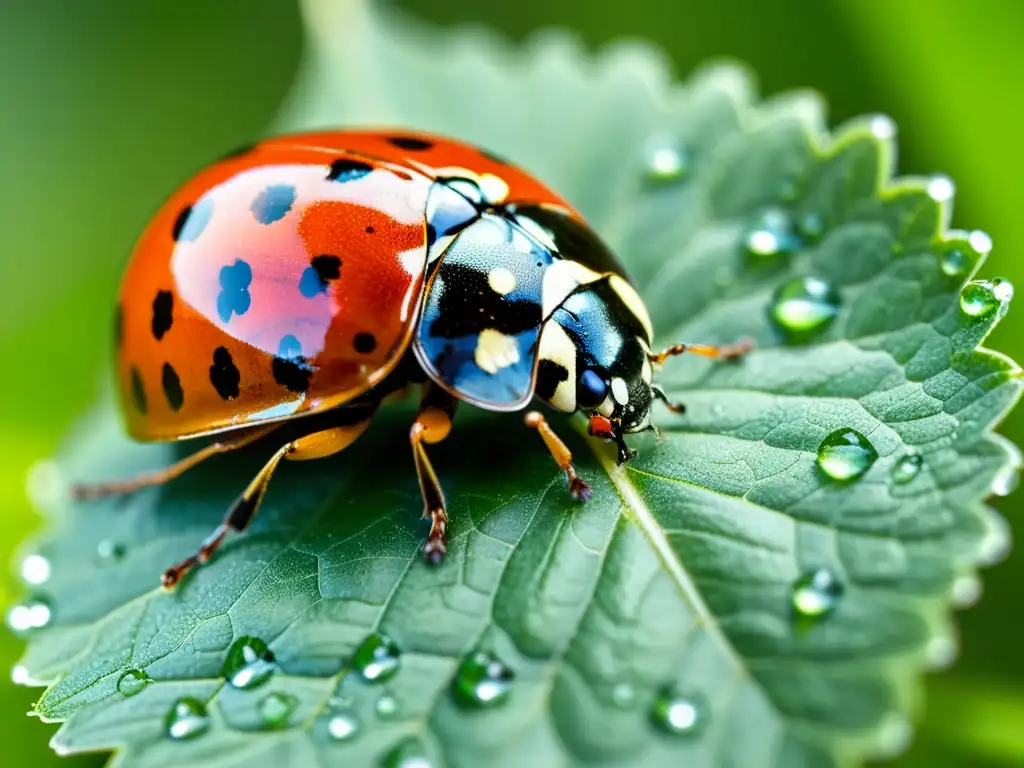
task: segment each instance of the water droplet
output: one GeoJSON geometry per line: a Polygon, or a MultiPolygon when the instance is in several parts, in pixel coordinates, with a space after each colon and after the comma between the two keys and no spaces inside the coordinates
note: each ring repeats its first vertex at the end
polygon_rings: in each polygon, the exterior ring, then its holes
{"type": "Polygon", "coordinates": [[[386,756],[383,764],[385,768],[432,768],[432,764],[428,757],[422,744],[416,738],[409,738],[396,745],[386,756]]]}
{"type": "Polygon", "coordinates": [[[942,670],[951,667],[956,660],[959,650],[956,640],[950,634],[940,634],[930,638],[925,647],[925,654],[926,660],[931,670],[942,670]]]}
{"type": "Polygon", "coordinates": [[[40,585],[48,581],[51,576],[52,570],[50,561],[44,556],[37,554],[30,554],[23,559],[20,570],[22,578],[28,585],[40,585]]]}
{"type": "Polygon", "coordinates": [[[972,281],[965,286],[961,292],[960,299],[960,307],[965,314],[972,317],[982,317],[990,314],[1012,299],[1014,290],[1012,284],[1007,280],[1000,278],[996,278],[992,280],[980,280],[972,281]]]}
{"type": "Polygon", "coordinates": [[[395,716],[398,711],[398,702],[396,698],[389,694],[383,694],[377,700],[375,704],[375,711],[379,717],[386,719],[395,716]]]}
{"type": "Polygon", "coordinates": [[[34,597],[12,607],[8,612],[7,619],[8,626],[16,633],[25,634],[46,627],[51,621],[53,617],[53,610],[48,599],[41,597],[34,597]]]}
{"type": "Polygon", "coordinates": [[[382,682],[391,678],[397,673],[400,665],[400,651],[397,645],[387,635],[376,633],[366,638],[356,651],[353,658],[353,663],[364,679],[370,682],[382,682]]]}
{"type": "Polygon", "coordinates": [[[818,213],[810,212],[802,216],[798,223],[798,230],[805,240],[812,241],[816,241],[820,239],[824,232],[825,226],[822,216],[818,213]]]}
{"type": "Polygon", "coordinates": [[[325,715],[321,720],[324,731],[332,741],[346,741],[354,736],[359,731],[359,721],[350,713],[344,713],[340,712],[332,715],[325,715]]]}
{"type": "Polygon", "coordinates": [[[997,496],[1004,497],[1010,495],[1019,487],[1020,479],[1018,468],[1014,466],[1007,466],[1000,471],[995,478],[992,485],[992,493],[997,496]]]}
{"type": "Polygon", "coordinates": [[[871,467],[878,457],[876,450],[867,438],[855,429],[843,428],[830,433],[822,442],[818,450],[817,463],[820,468],[828,477],[841,482],[849,481],[859,478],[871,467]]]}
{"type": "Polygon", "coordinates": [[[202,701],[192,697],[184,697],[177,700],[172,706],[165,719],[165,731],[173,740],[184,740],[194,738],[206,732],[210,727],[211,723],[206,706],[202,701]]]}
{"type": "Polygon", "coordinates": [[[991,238],[986,232],[979,230],[974,230],[968,236],[968,241],[971,247],[981,256],[986,256],[991,252],[993,245],[991,238]]]}
{"type": "Polygon", "coordinates": [[[133,668],[125,671],[119,677],[116,685],[118,692],[127,697],[133,696],[139,693],[153,682],[152,678],[143,670],[133,668]]]}
{"type": "Polygon", "coordinates": [[[464,659],[459,666],[454,682],[455,693],[465,702],[480,707],[491,707],[501,703],[507,699],[511,691],[511,684],[514,678],[514,672],[500,661],[488,653],[478,652],[464,659]]]}
{"type": "Polygon", "coordinates": [[[887,115],[878,114],[873,116],[869,119],[868,126],[871,133],[877,138],[881,140],[888,140],[894,138],[897,132],[897,127],[894,121],[887,115]]]}
{"type": "Polygon", "coordinates": [[[953,198],[955,191],[955,187],[953,182],[949,177],[942,175],[936,175],[931,178],[928,183],[926,189],[929,196],[938,203],[947,202],[953,198]]]}
{"type": "Polygon", "coordinates": [[[877,745],[872,757],[881,760],[890,760],[905,752],[910,745],[913,735],[913,727],[906,716],[898,712],[891,712],[884,719],[878,731],[877,745]]]}
{"type": "Polygon", "coordinates": [[[980,599],[982,592],[982,583],[976,574],[965,574],[954,579],[952,590],[952,600],[954,605],[958,608],[967,608],[975,604],[980,599]]]}
{"type": "Polygon", "coordinates": [[[788,337],[793,340],[802,340],[825,329],[835,318],[839,312],[840,298],[838,292],[826,281],[812,277],[804,277],[790,280],[780,286],[774,294],[770,308],[770,317],[777,327],[788,337]]]}
{"type": "Polygon", "coordinates": [[[636,693],[632,685],[628,683],[617,683],[612,690],[612,699],[616,706],[623,708],[627,708],[635,701],[636,693]]]}
{"type": "Polygon", "coordinates": [[[844,590],[843,585],[832,571],[825,568],[819,568],[804,574],[794,583],[791,598],[794,610],[802,617],[817,618],[827,615],[836,608],[844,590]]]}
{"type": "Polygon", "coordinates": [[[647,146],[645,158],[645,180],[649,186],[660,186],[675,183],[683,180],[688,176],[691,168],[691,154],[675,141],[662,137],[650,141],[647,146]]]}
{"type": "Polygon", "coordinates": [[[893,466],[891,472],[891,476],[894,483],[899,484],[905,484],[910,482],[918,475],[923,465],[923,457],[918,454],[907,454],[898,460],[893,466]]]}
{"type": "Polygon", "coordinates": [[[28,668],[22,664],[16,664],[11,671],[11,682],[17,685],[28,685],[30,681],[30,676],[28,668]]]}
{"type": "Polygon", "coordinates": [[[707,704],[703,699],[682,695],[672,690],[666,689],[655,700],[652,714],[655,724],[663,730],[673,735],[686,736],[698,733],[703,729],[707,716],[707,704]]]}
{"type": "Polygon", "coordinates": [[[952,277],[956,277],[965,273],[970,265],[970,261],[967,255],[960,249],[954,248],[947,251],[941,256],[940,263],[940,268],[945,275],[952,277]]]}
{"type": "Polygon", "coordinates": [[[228,651],[223,668],[223,675],[234,688],[249,689],[257,687],[268,681],[276,669],[276,665],[273,654],[263,640],[251,636],[243,636],[234,641],[228,651]]]}
{"type": "Polygon", "coordinates": [[[803,244],[795,230],[792,218],[788,212],[780,208],[769,208],[760,214],[748,230],[744,241],[747,251],[755,257],[770,257],[798,251],[803,244]]]}
{"type": "Polygon", "coordinates": [[[272,692],[261,699],[257,706],[258,712],[264,728],[274,728],[284,725],[300,703],[295,695],[272,692]]]}
{"type": "Polygon", "coordinates": [[[97,554],[101,560],[112,562],[120,561],[126,555],[126,548],[121,544],[109,539],[103,539],[97,546],[97,554]]]}

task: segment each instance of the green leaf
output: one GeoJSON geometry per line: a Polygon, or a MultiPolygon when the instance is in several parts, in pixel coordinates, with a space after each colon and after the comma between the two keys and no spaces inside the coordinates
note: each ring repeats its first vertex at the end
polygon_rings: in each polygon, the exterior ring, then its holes
{"type": "MultiPolygon", "coordinates": [[[[618,469],[609,447],[556,420],[596,494],[577,508],[538,439],[510,417],[463,409],[454,436],[431,450],[450,499],[451,554],[441,569],[421,562],[421,503],[405,437],[411,407],[397,407],[338,459],[284,466],[254,524],[170,595],[155,586],[162,568],[193,550],[273,448],[263,445],[212,461],[164,488],[78,508],[54,502],[52,531],[37,544],[53,571],[33,596],[51,606],[50,620],[33,633],[21,676],[49,685],[36,707],[39,716],[64,722],[53,743],[60,752],[117,748],[119,765],[366,765],[421,753],[437,766],[701,765],[830,766],[899,751],[909,736],[921,672],[955,655],[950,609],[972,589],[977,566],[996,560],[1008,544],[1005,524],[982,501],[1018,463],[1016,449],[990,432],[1020,394],[1019,368],[978,346],[1008,307],[984,291],[963,311],[957,296],[988,250],[981,233],[947,233],[949,183],[944,179],[891,182],[892,123],[869,117],[827,135],[819,99],[800,92],[757,103],[746,74],[732,66],[712,66],[675,85],[658,53],[642,45],[620,45],[591,58],[570,37],[546,33],[518,52],[482,32],[439,33],[352,3],[309,2],[304,6],[310,38],[305,68],[277,129],[346,124],[404,125],[453,134],[515,159],[575,202],[625,261],[648,303],[661,341],[718,342],[751,335],[759,349],[736,365],[688,357],[667,363],[659,380],[689,407],[685,417],[657,412],[663,437],[638,440],[639,458],[618,469]],[[268,643],[275,669],[255,688],[224,683],[231,643],[249,637],[268,643]],[[361,674],[377,633],[393,640],[398,663],[392,674],[361,674]],[[508,689],[491,707],[469,705],[476,680],[491,673],[508,689]],[[791,333],[771,321],[777,290],[803,278],[811,300],[774,308],[791,333]],[[817,463],[824,442],[838,446],[832,455],[831,478],[817,463]],[[166,719],[183,696],[174,731],[193,738],[171,739],[166,719]]],[[[130,445],[107,403],[81,425],[60,462],[62,477],[93,480],[165,465],[186,448],[130,445]]]]}

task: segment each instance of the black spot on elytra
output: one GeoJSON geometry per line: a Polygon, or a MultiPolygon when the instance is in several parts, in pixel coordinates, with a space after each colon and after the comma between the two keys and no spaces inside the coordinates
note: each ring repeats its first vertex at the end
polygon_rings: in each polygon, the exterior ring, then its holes
{"type": "Polygon", "coordinates": [[[372,166],[366,162],[347,158],[343,158],[335,161],[329,166],[329,170],[327,176],[327,180],[342,182],[349,182],[363,177],[372,172],[372,166]]]}
{"type": "Polygon", "coordinates": [[[375,230],[373,226],[367,226],[364,231],[368,234],[374,234],[375,230]]]}
{"type": "Polygon", "coordinates": [[[233,265],[222,267],[219,274],[219,281],[221,288],[217,301],[217,308],[220,319],[226,323],[231,319],[232,314],[243,315],[249,308],[251,304],[251,297],[248,289],[252,279],[252,270],[246,261],[236,260],[233,265]]]}
{"type": "Polygon", "coordinates": [[[131,391],[133,403],[140,414],[145,415],[148,409],[148,403],[144,385],[138,368],[133,366],[131,370],[131,391]]]}
{"type": "Polygon", "coordinates": [[[413,151],[420,151],[429,149],[434,145],[431,141],[415,137],[405,136],[393,136],[386,139],[391,144],[402,149],[413,151]]]}
{"type": "Polygon", "coordinates": [[[114,337],[116,348],[119,349],[123,346],[123,308],[120,303],[116,306],[114,318],[114,337]]]}
{"type": "Polygon", "coordinates": [[[371,334],[366,332],[362,332],[356,334],[353,340],[353,345],[356,351],[361,354],[367,354],[371,353],[376,349],[377,343],[376,338],[371,334]]]}
{"type": "Polygon", "coordinates": [[[250,209],[256,219],[260,224],[269,225],[280,220],[291,210],[296,198],[296,190],[294,186],[287,184],[275,184],[267,187],[260,192],[252,203],[250,209]]]}
{"type": "Polygon", "coordinates": [[[565,367],[549,359],[542,358],[538,364],[535,393],[541,400],[550,401],[560,383],[568,380],[569,372],[565,367]]]}
{"type": "Polygon", "coordinates": [[[169,406],[172,410],[176,411],[180,410],[183,404],[183,392],[179,377],[175,370],[170,364],[165,362],[162,371],[162,387],[169,406]]]}
{"type": "Polygon", "coordinates": [[[157,294],[152,304],[152,319],[151,324],[153,336],[159,341],[162,340],[163,336],[169,331],[173,323],[173,294],[168,291],[160,290],[157,294]]]}
{"type": "Polygon", "coordinates": [[[206,197],[194,205],[185,206],[179,213],[172,227],[172,236],[175,242],[193,242],[200,236],[212,217],[213,203],[212,198],[206,197]]]}
{"type": "Polygon", "coordinates": [[[280,341],[278,355],[272,359],[272,372],[275,379],[280,385],[293,392],[303,392],[308,391],[313,370],[307,359],[301,355],[301,344],[294,335],[286,335],[280,341]]]}
{"type": "Polygon", "coordinates": [[[209,368],[211,382],[220,397],[226,401],[238,397],[239,391],[240,373],[234,364],[229,350],[221,345],[213,353],[213,365],[209,368]]]}
{"type": "Polygon", "coordinates": [[[302,295],[307,298],[312,298],[326,291],[329,281],[340,279],[341,269],[341,258],[327,254],[314,257],[311,261],[311,265],[305,269],[300,277],[299,288],[302,295]]]}

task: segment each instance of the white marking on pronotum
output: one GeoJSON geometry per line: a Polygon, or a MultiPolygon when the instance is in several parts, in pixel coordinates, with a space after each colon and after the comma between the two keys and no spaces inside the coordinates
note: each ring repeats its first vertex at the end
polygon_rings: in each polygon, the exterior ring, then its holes
{"type": "Polygon", "coordinates": [[[558,410],[572,413],[576,408],[576,349],[567,333],[557,322],[550,321],[544,325],[538,349],[538,357],[542,360],[547,360],[565,369],[567,373],[567,378],[559,382],[549,402],[552,407],[558,410]]]}

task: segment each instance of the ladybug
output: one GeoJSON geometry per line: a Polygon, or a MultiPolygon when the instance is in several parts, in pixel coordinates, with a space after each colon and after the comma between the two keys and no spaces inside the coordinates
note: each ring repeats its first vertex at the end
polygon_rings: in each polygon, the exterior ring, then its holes
{"type": "MultiPolygon", "coordinates": [[[[246,446],[305,416],[308,428],[279,446],[196,553],[163,572],[162,583],[171,588],[190,569],[209,560],[229,531],[247,528],[281,459],[314,459],[337,453],[358,439],[385,397],[419,383],[424,391],[409,437],[430,527],[424,550],[427,560],[438,564],[446,553],[447,505],[425,447],[447,438],[459,400],[490,411],[523,411],[535,397],[557,411],[589,413],[589,433],[617,444],[619,464],[633,457],[623,435],[650,429],[653,398],[681,411],[653,381],[654,368],[668,357],[686,351],[723,359],[746,353],[749,341],[720,347],[678,344],[655,354],[651,349],[653,330],[645,305],[614,255],[571,205],[526,172],[475,146],[430,134],[378,131],[320,131],[271,138],[212,164],[181,187],[154,216],[133,249],[121,286],[116,316],[116,374],[129,435],[140,441],[170,441],[218,434],[218,439],[163,470],[125,481],[75,487],[78,498],[96,498],[168,482],[211,456],[246,446]]],[[[574,471],[570,451],[539,412],[529,411],[524,422],[539,433],[577,500],[586,502],[592,490],[574,471]]]]}

